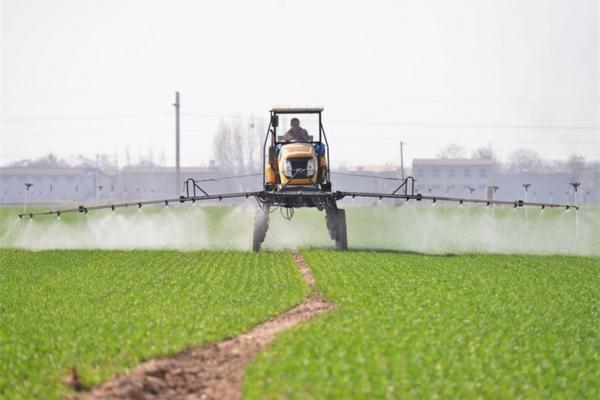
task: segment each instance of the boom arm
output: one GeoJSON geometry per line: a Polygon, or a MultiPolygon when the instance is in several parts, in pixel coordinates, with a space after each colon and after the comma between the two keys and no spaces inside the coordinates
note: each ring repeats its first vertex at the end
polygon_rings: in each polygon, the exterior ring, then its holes
{"type": "Polygon", "coordinates": [[[355,198],[362,197],[366,198],[415,200],[417,201],[428,200],[434,203],[438,201],[455,202],[460,204],[467,203],[520,207],[528,206],[546,208],[563,208],[567,210],[571,208],[578,210],[578,206],[571,204],[548,203],[540,202],[526,202],[522,200],[509,201],[503,200],[492,200],[442,196],[423,195],[414,193],[414,178],[408,177],[391,193],[337,191],[333,192],[311,191],[283,191],[279,192],[267,191],[242,192],[211,195],[201,188],[194,179],[189,179],[185,182],[186,186],[186,195],[178,198],[132,202],[85,206],[81,205],[75,208],[18,214],[20,218],[27,216],[32,217],[38,215],[54,215],[59,216],[65,213],[85,213],[94,210],[123,208],[148,205],[191,202],[213,200],[254,197],[261,204],[267,203],[274,206],[292,207],[313,206],[321,208],[328,204],[347,197],[355,198]]]}

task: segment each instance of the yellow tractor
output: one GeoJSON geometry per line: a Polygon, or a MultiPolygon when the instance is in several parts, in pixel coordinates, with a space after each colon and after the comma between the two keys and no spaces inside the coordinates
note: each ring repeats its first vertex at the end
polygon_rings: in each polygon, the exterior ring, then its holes
{"type": "Polygon", "coordinates": [[[347,235],[345,211],[337,208],[338,195],[331,193],[329,162],[329,148],[322,122],[323,108],[289,108],[277,107],[270,110],[270,122],[263,146],[264,158],[263,183],[265,195],[258,198],[261,206],[256,216],[253,237],[253,250],[258,251],[265,238],[268,227],[268,217],[272,207],[281,207],[284,217],[291,219],[294,209],[298,207],[315,207],[326,212],[326,224],[331,237],[336,242],[336,249],[347,250],[347,235]],[[318,136],[310,135],[303,128],[298,128],[298,135],[294,136],[294,127],[283,135],[278,135],[279,120],[281,115],[291,115],[312,115],[317,117],[318,136]]]}
{"type": "Polygon", "coordinates": [[[270,124],[265,141],[265,149],[269,143],[266,153],[264,171],[264,187],[266,191],[299,190],[316,190],[331,191],[331,185],[329,181],[328,152],[327,139],[322,125],[321,114],[324,108],[272,108],[271,113],[270,124]],[[318,114],[318,137],[316,138],[305,131],[297,137],[289,135],[277,135],[280,114],[318,114]]]}

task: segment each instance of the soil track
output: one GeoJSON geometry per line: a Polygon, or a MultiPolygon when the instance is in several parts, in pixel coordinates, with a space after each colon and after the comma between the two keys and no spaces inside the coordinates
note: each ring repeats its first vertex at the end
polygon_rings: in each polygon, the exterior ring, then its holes
{"type": "Polygon", "coordinates": [[[188,350],[169,358],[147,361],[126,374],[118,376],[82,395],[78,399],[187,399],[240,399],[243,375],[247,365],[274,339],[277,334],[332,309],[334,305],[328,302],[316,291],[314,278],[308,266],[298,252],[293,252],[293,258],[305,281],[312,289],[311,295],[300,304],[284,313],[256,326],[250,331],[233,338],[198,349],[188,350]]]}

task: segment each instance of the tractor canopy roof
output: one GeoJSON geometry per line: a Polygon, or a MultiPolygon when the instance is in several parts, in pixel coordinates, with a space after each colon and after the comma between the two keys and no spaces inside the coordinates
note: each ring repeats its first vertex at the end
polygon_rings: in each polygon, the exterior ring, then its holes
{"type": "Polygon", "coordinates": [[[325,109],[322,107],[290,107],[274,106],[270,111],[271,113],[280,114],[316,114],[320,113],[325,109]]]}

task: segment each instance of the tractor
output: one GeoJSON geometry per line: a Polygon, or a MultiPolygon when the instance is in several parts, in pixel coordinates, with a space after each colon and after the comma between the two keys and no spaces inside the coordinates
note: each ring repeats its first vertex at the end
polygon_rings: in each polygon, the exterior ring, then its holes
{"type": "Polygon", "coordinates": [[[344,250],[348,248],[345,210],[337,208],[336,198],[331,192],[329,161],[329,148],[322,122],[323,107],[299,108],[275,107],[270,110],[270,121],[263,145],[264,162],[263,175],[263,185],[265,193],[270,193],[275,196],[266,196],[265,201],[259,201],[260,207],[256,214],[253,233],[253,251],[259,251],[268,229],[269,216],[273,207],[282,207],[287,210],[282,215],[291,218],[295,207],[315,207],[320,211],[325,210],[326,225],[331,238],[335,243],[337,249],[344,250]],[[310,115],[317,116],[318,136],[305,134],[302,138],[290,139],[278,134],[280,115],[310,115]]]}

